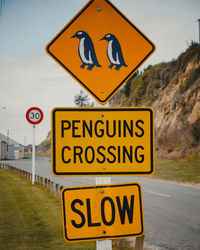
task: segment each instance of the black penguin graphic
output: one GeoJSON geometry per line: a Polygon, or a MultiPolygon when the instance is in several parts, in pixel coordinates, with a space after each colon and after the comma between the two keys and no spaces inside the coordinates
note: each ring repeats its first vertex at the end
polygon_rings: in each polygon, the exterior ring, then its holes
{"type": "Polygon", "coordinates": [[[101,66],[98,62],[94,48],[93,42],[92,41],[90,37],[86,32],[82,31],[77,31],[77,33],[70,38],[72,38],[76,37],[77,38],[80,40],[79,43],[79,56],[83,64],[80,67],[84,69],[85,66],[88,65],[88,70],[92,70],[94,66],[101,67],[101,66]]]}
{"type": "Polygon", "coordinates": [[[115,70],[119,70],[122,66],[127,67],[127,66],[124,60],[120,44],[116,37],[112,34],[107,34],[100,40],[104,40],[108,41],[107,54],[109,60],[111,64],[111,65],[108,67],[112,69],[113,66],[117,66],[115,68],[115,70]]]}

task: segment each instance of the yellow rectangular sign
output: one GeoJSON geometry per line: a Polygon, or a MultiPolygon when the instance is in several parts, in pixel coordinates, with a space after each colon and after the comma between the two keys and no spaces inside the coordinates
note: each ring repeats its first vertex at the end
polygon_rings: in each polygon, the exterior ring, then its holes
{"type": "Polygon", "coordinates": [[[64,188],[62,191],[62,202],[63,214],[64,236],[67,241],[85,241],[90,240],[113,239],[127,237],[135,237],[143,235],[144,231],[142,200],[141,188],[138,183],[128,183],[126,184],[119,184],[105,185],[64,188]]]}
{"type": "Polygon", "coordinates": [[[57,176],[61,175],[68,176],[86,175],[90,176],[127,175],[148,175],[153,174],[154,168],[154,145],[153,112],[151,108],[55,108],[52,112],[52,173],[57,176]]]}

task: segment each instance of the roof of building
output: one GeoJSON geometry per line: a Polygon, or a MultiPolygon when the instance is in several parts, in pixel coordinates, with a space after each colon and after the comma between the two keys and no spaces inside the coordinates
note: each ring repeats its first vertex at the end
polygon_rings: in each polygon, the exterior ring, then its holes
{"type": "Polygon", "coordinates": [[[22,144],[12,139],[11,138],[4,135],[0,133],[0,141],[5,141],[7,143],[8,141],[8,145],[22,145],[22,144]]]}

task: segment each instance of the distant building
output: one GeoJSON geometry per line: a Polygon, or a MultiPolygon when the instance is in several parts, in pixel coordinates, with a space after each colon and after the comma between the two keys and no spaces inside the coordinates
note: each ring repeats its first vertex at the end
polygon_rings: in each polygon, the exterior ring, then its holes
{"type": "Polygon", "coordinates": [[[32,152],[32,144],[30,144],[26,146],[26,152],[32,152]]]}
{"type": "Polygon", "coordinates": [[[11,160],[16,159],[20,159],[24,158],[25,154],[25,149],[24,145],[23,145],[16,141],[0,133],[0,160],[4,160],[6,159],[11,160]]]}

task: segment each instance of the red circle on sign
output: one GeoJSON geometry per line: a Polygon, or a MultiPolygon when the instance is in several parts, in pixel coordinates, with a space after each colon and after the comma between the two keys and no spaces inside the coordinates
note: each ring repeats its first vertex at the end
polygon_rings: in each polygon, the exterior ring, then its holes
{"type": "Polygon", "coordinates": [[[39,124],[43,119],[43,115],[44,117],[42,110],[36,107],[33,107],[29,109],[26,113],[26,118],[28,122],[34,125],[39,124]],[[40,117],[36,116],[39,112],[40,116],[38,116],[40,117]]]}

